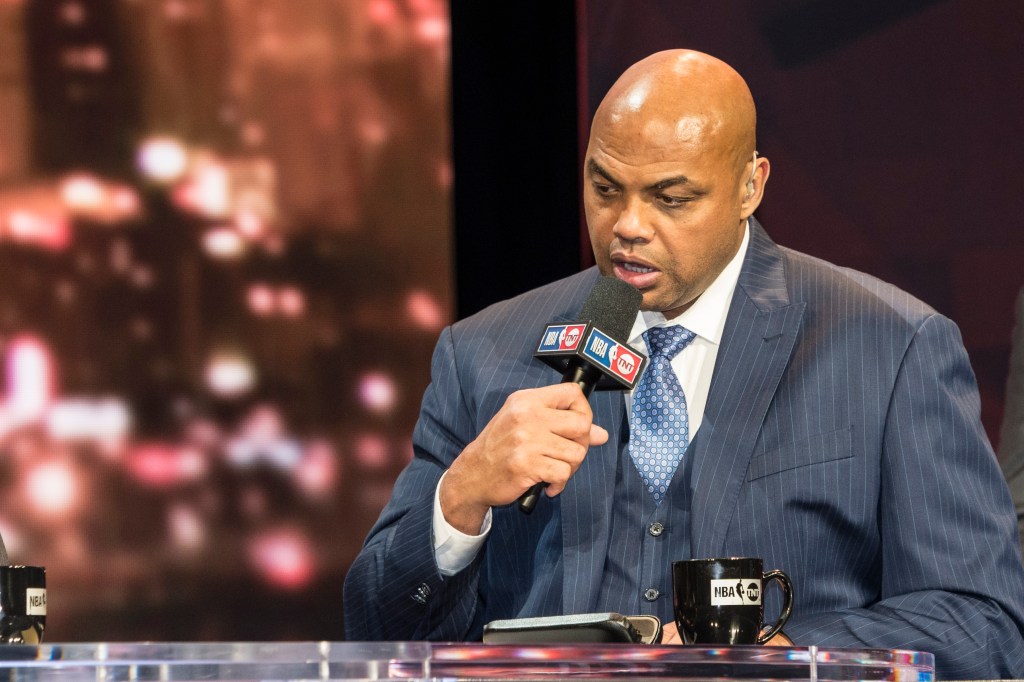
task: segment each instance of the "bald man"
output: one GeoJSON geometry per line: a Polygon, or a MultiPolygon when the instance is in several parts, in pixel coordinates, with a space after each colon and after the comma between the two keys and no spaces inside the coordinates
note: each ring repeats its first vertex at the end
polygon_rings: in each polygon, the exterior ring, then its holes
{"type": "MultiPolygon", "coordinates": [[[[683,50],[657,53],[633,66],[616,82],[596,112],[584,166],[584,204],[597,267],[498,304],[444,330],[434,353],[432,378],[413,437],[415,454],[346,578],[345,625],[350,639],[479,640],[484,624],[495,619],[608,611],[659,616],[674,641],[670,566],[675,559],[755,555],[792,576],[797,600],[783,640],[801,646],[906,648],[934,652],[941,678],[992,678],[1024,675],[1024,582],[1011,500],[980,423],[976,383],[955,325],[892,285],[775,245],[752,215],[762,199],[771,165],[755,151],[755,109],[748,87],[732,68],[709,55],[683,50]],[[681,404],[670,426],[679,434],[660,463],[671,475],[660,481],[642,472],[650,423],[639,423],[642,385],[632,394],[595,393],[588,402],[575,384],[560,384],[558,373],[532,359],[539,328],[577,314],[600,273],[627,281],[644,295],[628,342],[648,354],[665,338],[681,339],[657,379],[681,404]],[[551,483],[533,514],[524,516],[512,502],[539,480],[551,483]]],[[[778,612],[778,594],[767,591],[767,611],[778,612]]]]}

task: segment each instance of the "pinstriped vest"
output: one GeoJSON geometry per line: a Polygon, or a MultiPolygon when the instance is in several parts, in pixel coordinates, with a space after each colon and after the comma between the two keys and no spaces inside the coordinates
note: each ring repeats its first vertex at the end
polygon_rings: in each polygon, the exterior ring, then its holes
{"type": "Polygon", "coordinates": [[[665,623],[673,621],[671,582],[671,562],[690,558],[690,513],[692,460],[700,447],[700,429],[694,436],[673,477],[664,500],[657,508],[628,452],[627,443],[629,429],[627,424],[621,431],[624,435],[620,444],[615,479],[609,548],[596,612],[610,611],[630,615],[655,615],[665,623]]]}

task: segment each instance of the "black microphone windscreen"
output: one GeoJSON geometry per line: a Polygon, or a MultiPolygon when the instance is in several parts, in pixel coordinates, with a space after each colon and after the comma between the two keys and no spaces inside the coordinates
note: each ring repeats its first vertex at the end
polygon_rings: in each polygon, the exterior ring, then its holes
{"type": "Polygon", "coordinates": [[[580,311],[579,319],[591,321],[595,327],[616,339],[623,342],[627,340],[642,301],[642,293],[633,286],[613,277],[602,276],[596,283],[580,311]]]}

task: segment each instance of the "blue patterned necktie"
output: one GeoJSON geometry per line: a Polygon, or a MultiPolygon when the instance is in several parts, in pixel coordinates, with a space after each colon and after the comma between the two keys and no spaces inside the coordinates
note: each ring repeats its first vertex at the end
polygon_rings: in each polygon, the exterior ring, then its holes
{"type": "Polygon", "coordinates": [[[689,443],[689,422],[685,396],[678,379],[671,366],[671,360],[696,337],[695,333],[679,325],[652,328],[642,334],[650,353],[650,363],[635,390],[632,409],[632,427],[629,443],[630,454],[638,471],[657,504],[661,502],[677,467],[689,443]]]}

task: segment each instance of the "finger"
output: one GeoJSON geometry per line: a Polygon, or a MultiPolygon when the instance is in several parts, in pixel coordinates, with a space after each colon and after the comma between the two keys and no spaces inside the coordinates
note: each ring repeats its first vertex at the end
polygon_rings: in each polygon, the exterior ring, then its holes
{"type": "MultiPolygon", "coordinates": [[[[588,447],[576,441],[564,438],[544,431],[532,434],[518,445],[507,450],[505,454],[496,460],[489,459],[488,467],[494,475],[500,476],[499,480],[514,481],[516,486],[527,488],[538,482],[558,483],[568,478],[584,459],[588,447]]],[[[480,481],[485,485],[491,485],[495,482],[493,478],[489,481],[480,481]]]]}
{"type": "Polygon", "coordinates": [[[553,385],[540,389],[548,401],[546,404],[550,407],[561,410],[571,410],[583,414],[590,415],[592,411],[588,400],[579,386],[575,383],[568,382],[553,385]]]}
{"type": "MultiPolygon", "coordinates": [[[[588,446],[576,440],[566,438],[550,433],[539,434],[534,442],[536,455],[539,455],[534,466],[543,467],[567,465],[574,471],[584,459],[588,446]]],[[[550,482],[554,482],[549,479],[544,479],[550,482]]]]}
{"type": "Polygon", "coordinates": [[[576,383],[562,385],[570,386],[576,390],[570,392],[571,397],[571,401],[566,405],[566,409],[586,415],[588,418],[592,418],[592,408],[587,397],[576,383]]]}
{"type": "Polygon", "coordinates": [[[548,484],[545,489],[546,494],[550,497],[556,496],[562,492],[566,486],[570,477],[574,471],[574,468],[563,462],[559,462],[552,460],[549,468],[548,466],[544,479],[548,484]]]}
{"type": "Polygon", "coordinates": [[[591,431],[592,420],[590,416],[571,410],[551,410],[542,415],[542,422],[539,426],[548,430],[555,435],[584,444],[588,444],[591,431]]]}
{"type": "Polygon", "coordinates": [[[609,432],[601,426],[594,424],[590,424],[590,430],[589,445],[594,446],[602,445],[608,441],[609,437],[609,432]]]}
{"type": "Polygon", "coordinates": [[[671,645],[679,645],[683,644],[682,640],[679,634],[675,623],[668,623],[663,626],[662,639],[661,643],[671,645]]]}
{"type": "Polygon", "coordinates": [[[764,645],[769,646],[788,647],[793,646],[793,642],[784,633],[780,631],[764,645]]]}
{"type": "Polygon", "coordinates": [[[533,425],[555,423],[561,418],[563,424],[578,424],[585,434],[585,425],[590,423],[592,416],[589,404],[583,396],[578,386],[571,384],[560,384],[536,389],[526,389],[510,394],[498,414],[505,422],[533,425]]]}

